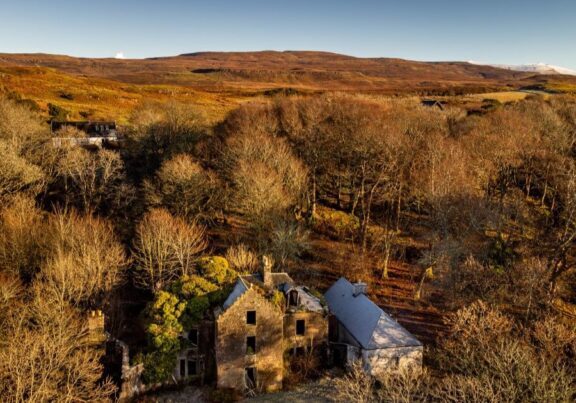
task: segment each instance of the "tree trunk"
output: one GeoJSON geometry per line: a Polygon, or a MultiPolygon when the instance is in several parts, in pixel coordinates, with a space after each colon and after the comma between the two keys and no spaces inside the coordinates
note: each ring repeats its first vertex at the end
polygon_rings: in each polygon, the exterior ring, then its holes
{"type": "Polygon", "coordinates": [[[401,214],[401,205],[402,187],[402,183],[400,183],[399,188],[397,201],[396,218],[396,223],[395,227],[396,231],[399,231],[400,220],[401,214]]]}
{"type": "Polygon", "coordinates": [[[387,279],[389,278],[388,274],[388,270],[390,253],[390,247],[388,244],[385,248],[385,252],[383,264],[382,273],[382,279],[387,279]]]}
{"type": "Polygon", "coordinates": [[[338,175],[337,184],[337,195],[336,204],[338,209],[341,209],[341,202],[342,186],[342,182],[341,177],[342,176],[338,175]]]}

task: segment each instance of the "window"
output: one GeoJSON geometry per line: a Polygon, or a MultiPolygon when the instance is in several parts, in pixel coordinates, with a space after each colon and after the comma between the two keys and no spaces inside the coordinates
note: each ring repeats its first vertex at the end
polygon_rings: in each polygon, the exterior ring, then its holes
{"type": "Polygon", "coordinates": [[[305,335],[306,327],[305,320],[297,320],[296,323],[296,335],[301,335],[301,336],[305,335]]]}
{"type": "Polygon", "coordinates": [[[289,293],[289,300],[288,302],[289,306],[293,307],[297,307],[298,305],[298,291],[296,290],[291,290],[289,293]]]}
{"type": "Polygon", "coordinates": [[[248,336],[246,339],[246,354],[255,354],[256,352],[256,337],[254,336],[248,336]]]}
{"type": "Polygon", "coordinates": [[[247,388],[252,389],[256,388],[256,368],[252,367],[247,367],[249,368],[245,368],[245,383],[247,388]]]}
{"type": "Polygon", "coordinates": [[[188,340],[194,345],[198,345],[198,329],[191,329],[188,333],[188,340]]]}
{"type": "Polygon", "coordinates": [[[255,325],[256,323],[256,311],[247,311],[246,316],[246,323],[249,325],[255,325]]]}
{"type": "Polygon", "coordinates": [[[197,361],[193,360],[188,360],[188,376],[193,376],[197,375],[197,361]]]}
{"type": "Polygon", "coordinates": [[[179,372],[180,378],[182,378],[186,377],[186,360],[182,359],[180,359],[180,367],[179,372]]]}

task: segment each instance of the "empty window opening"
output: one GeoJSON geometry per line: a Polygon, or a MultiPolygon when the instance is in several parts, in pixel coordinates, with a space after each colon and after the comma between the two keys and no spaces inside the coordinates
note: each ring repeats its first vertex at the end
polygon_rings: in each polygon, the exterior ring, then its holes
{"type": "Polygon", "coordinates": [[[198,329],[191,329],[188,334],[188,340],[194,345],[198,345],[198,329]]]}
{"type": "Polygon", "coordinates": [[[255,325],[256,323],[256,311],[247,311],[246,316],[246,323],[249,325],[255,325]]]}
{"type": "Polygon", "coordinates": [[[246,353],[249,354],[255,354],[256,352],[256,337],[254,336],[248,336],[246,339],[246,353]]]}
{"type": "Polygon", "coordinates": [[[296,323],[296,335],[305,335],[306,329],[306,327],[305,320],[297,320],[296,323]]]}
{"type": "Polygon", "coordinates": [[[182,359],[180,359],[180,367],[179,372],[180,378],[184,378],[186,375],[186,360],[182,359]]]}
{"type": "Polygon", "coordinates": [[[247,367],[249,368],[245,368],[245,379],[246,387],[250,389],[255,389],[256,387],[256,368],[252,367],[247,367]]]}
{"type": "Polygon", "coordinates": [[[193,376],[197,375],[197,361],[195,360],[188,360],[188,376],[193,376]]]}
{"type": "Polygon", "coordinates": [[[293,306],[294,307],[298,306],[298,291],[294,290],[291,290],[289,293],[289,306],[293,306]]]}

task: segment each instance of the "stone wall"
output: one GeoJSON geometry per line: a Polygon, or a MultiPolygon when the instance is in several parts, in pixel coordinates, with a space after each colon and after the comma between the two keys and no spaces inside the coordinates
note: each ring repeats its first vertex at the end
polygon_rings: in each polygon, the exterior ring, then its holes
{"type": "Polygon", "coordinates": [[[238,298],[233,305],[219,315],[216,321],[216,344],[215,348],[217,369],[217,383],[219,388],[230,388],[238,390],[245,390],[246,368],[251,367],[256,368],[256,375],[257,389],[263,391],[274,391],[282,388],[283,368],[283,315],[280,308],[270,302],[253,287],[238,298]],[[251,354],[247,349],[246,337],[253,335],[256,339],[256,351],[251,354]],[[246,312],[251,310],[256,311],[256,325],[246,324],[246,312]]]}
{"type": "Polygon", "coordinates": [[[327,343],[328,337],[328,315],[324,313],[300,311],[294,312],[286,312],[284,319],[284,328],[285,350],[299,347],[314,348],[318,347],[327,343]],[[296,328],[296,324],[298,320],[305,320],[305,335],[297,335],[296,328]]]}
{"type": "Polygon", "coordinates": [[[214,355],[214,322],[209,320],[204,320],[197,325],[190,329],[187,329],[183,332],[182,337],[189,340],[189,334],[194,328],[197,332],[197,342],[194,346],[193,342],[189,342],[187,347],[179,352],[175,365],[173,376],[177,381],[194,381],[201,385],[214,381],[216,377],[216,365],[214,355]],[[185,360],[186,364],[186,374],[190,370],[188,367],[188,361],[196,361],[196,375],[192,375],[188,374],[188,377],[182,377],[180,373],[180,360],[185,360]]]}
{"type": "Polygon", "coordinates": [[[377,376],[386,373],[395,372],[408,367],[422,368],[423,346],[417,346],[415,347],[403,347],[369,350],[362,350],[362,361],[365,369],[370,375],[377,376]]]}

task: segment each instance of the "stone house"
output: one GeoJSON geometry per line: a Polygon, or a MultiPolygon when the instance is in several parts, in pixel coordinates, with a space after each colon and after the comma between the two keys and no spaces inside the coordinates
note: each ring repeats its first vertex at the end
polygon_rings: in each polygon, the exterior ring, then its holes
{"type": "Polygon", "coordinates": [[[181,351],[174,369],[174,379],[181,381],[195,379],[203,383],[215,381],[218,388],[234,389],[242,392],[253,391],[260,392],[278,390],[282,388],[285,369],[289,364],[292,356],[307,354],[322,354],[328,350],[328,357],[332,357],[335,364],[347,365],[360,360],[368,373],[376,375],[407,366],[421,367],[423,346],[418,340],[366,296],[366,285],[362,283],[352,284],[342,277],[321,297],[305,286],[297,285],[287,273],[273,272],[266,260],[260,273],[239,276],[222,304],[210,310],[205,320],[182,334],[189,347],[181,351]]]}
{"type": "Polygon", "coordinates": [[[179,353],[173,375],[177,381],[182,381],[188,379],[196,379],[201,385],[215,377],[215,367],[213,358],[214,354],[214,322],[210,320],[205,320],[197,325],[183,332],[180,337],[185,340],[187,347],[179,353]]]}
{"type": "Polygon", "coordinates": [[[325,294],[326,301],[331,312],[330,331],[330,346],[335,362],[348,365],[356,361],[361,362],[365,371],[374,376],[412,366],[420,368],[422,364],[423,344],[418,340],[403,327],[374,303],[366,295],[366,284],[362,283],[353,284],[344,278],[340,278],[325,294]]]}
{"type": "Polygon", "coordinates": [[[282,388],[285,362],[285,354],[311,350],[327,343],[328,329],[328,313],[318,297],[314,296],[310,290],[302,286],[297,286],[287,273],[272,273],[269,265],[265,264],[262,273],[240,276],[222,307],[217,308],[215,315],[215,357],[217,372],[217,387],[222,388],[230,388],[240,390],[274,391],[282,388]]]}
{"type": "Polygon", "coordinates": [[[61,121],[51,120],[52,143],[55,147],[74,146],[79,146],[90,149],[95,149],[105,147],[118,147],[120,140],[118,136],[117,127],[115,121],[61,121]],[[84,135],[75,137],[61,136],[61,129],[73,128],[78,130],[84,135]]]}

